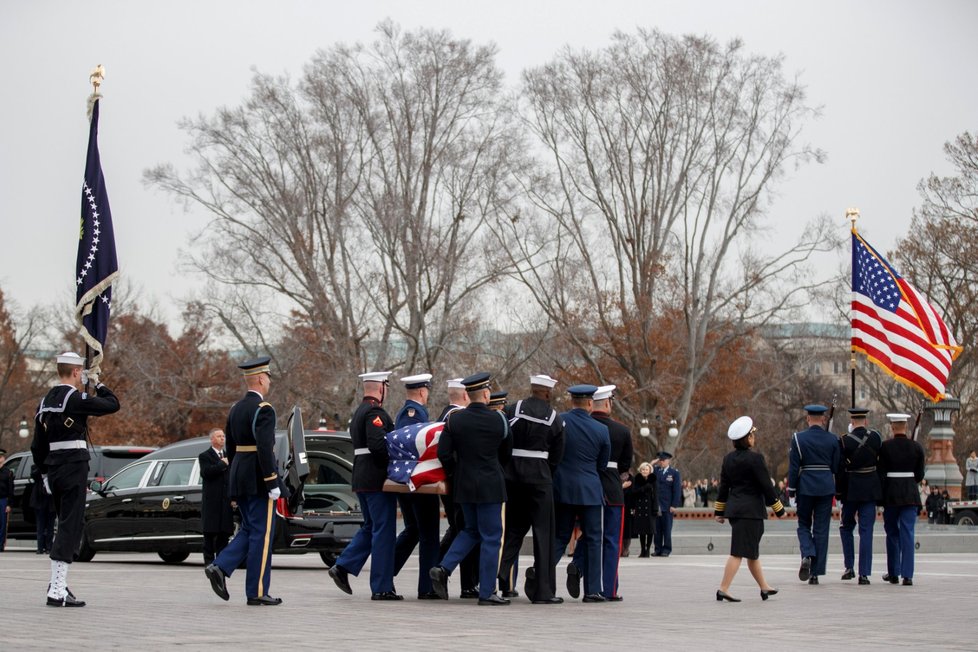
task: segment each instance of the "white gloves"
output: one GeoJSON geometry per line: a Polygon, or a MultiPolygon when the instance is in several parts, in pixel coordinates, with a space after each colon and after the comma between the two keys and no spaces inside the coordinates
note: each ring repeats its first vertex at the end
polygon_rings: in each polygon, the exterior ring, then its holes
{"type": "Polygon", "coordinates": [[[42,475],[42,482],[45,490],[48,495],[52,495],[52,493],[47,475],[45,474],[46,475],[42,475]]]}
{"type": "Polygon", "coordinates": [[[83,368],[81,380],[83,385],[91,384],[97,387],[100,383],[100,369],[89,370],[83,368]]]}
{"type": "Polygon", "coordinates": [[[269,491],[268,495],[270,500],[277,500],[281,495],[281,491],[279,487],[275,487],[275,488],[269,491]]]}

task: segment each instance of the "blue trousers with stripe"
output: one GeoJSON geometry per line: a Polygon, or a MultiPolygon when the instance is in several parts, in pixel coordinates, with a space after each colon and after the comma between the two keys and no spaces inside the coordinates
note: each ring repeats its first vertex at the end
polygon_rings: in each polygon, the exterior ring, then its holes
{"type": "Polygon", "coordinates": [[[603,527],[601,551],[602,582],[603,586],[600,590],[595,590],[590,585],[588,572],[589,559],[586,545],[575,546],[573,562],[581,572],[584,579],[584,588],[585,594],[599,593],[608,598],[616,596],[618,589],[618,570],[623,531],[623,523],[624,505],[604,505],[603,510],[603,527]]]}
{"type": "Polygon", "coordinates": [[[464,515],[465,527],[456,537],[440,564],[450,574],[476,545],[480,545],[479,570],[479,599],[488,599],[495,591],[503,533],[502,516],[502,503],[460,503],[464,515]]]}
{"type": "Polygon", "coordinates": [[[919,508],[915,506],[888,506],[883,508],[883,520],[886,537],[887,571],[890,576],[907,578],[912,579],[914,574],[915,555],[914,540],[915,527],[919,508]]]}
{"type": "Polygon", "coordinates": [[[357,577],[369,556],[371,558],[370,579],[371,592],[375,594],[393,591],[394,587],[393,583],[395,551],[396,515],[397,502],[396,494],[382,491],[358,492],[364,523],[336,561],[336,565],[357,577]]]}
{"type": "Polygon", "coordinates": [[[216,558],[215,563],[227,576],[231,576],[242,562],[246,562],[246,598],[254,598],[269,595],[269,590],[274,536],[275,514],[273,501],[266,494],[237,499],[239,510],[241,514],[241,527],[234,537],[216,558]]]}

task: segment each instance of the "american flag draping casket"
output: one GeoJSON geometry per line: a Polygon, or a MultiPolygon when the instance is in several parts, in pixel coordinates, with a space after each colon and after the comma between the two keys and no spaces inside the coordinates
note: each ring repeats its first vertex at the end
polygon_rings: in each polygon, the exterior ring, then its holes
{"type": "Polygon", "coordinates": [[[412,492],[424,485],[434,484],[445,480],[445,472],[437,456],[437,445],[445,422],[431,422],[406,426],[392,431],[385,436],[389,455],[388,478],[394,482],[406,485],[412,492]]]}

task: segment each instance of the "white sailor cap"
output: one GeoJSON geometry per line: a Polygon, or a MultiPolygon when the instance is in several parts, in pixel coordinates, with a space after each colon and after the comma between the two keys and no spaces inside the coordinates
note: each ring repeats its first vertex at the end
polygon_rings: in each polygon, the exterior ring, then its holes
{"type": "Polygon", "coordinates": [[[404,383],[406,389],[413,389],[425,387],[431,388],[431,384],[432,374],[428,373],[424,373],[401,378],[400,381],[404,383]]]}
{"type": "Polygon", "coordinates": [[[595,401],[608,399],[612,397],[613,393],[616,388],[616,385],[606,385],[604,386],[599,386],[597,392],[594,393],[593,398],[595,401]]]}
{"type": "Polygon", "coordinates": [[[57,364],[65,364],[79,366],[84,366],[84,359],[76,353],[68,351],[70,352],[65,352],[57,356],[57,364]]]}
{"type": "Polygon", "coordinates": [[[895,423],[908,422],[911,417],[911,415],[903,413],[887,413],[886,416],[890,423],[895,423]]]}
{"type": "Polygon", "coordinates": [[[359,374],[359,378],[364,382],[387,382],[392,372],[390,371],[384,371],[380,372],[370,372],[359,374]]]}
{"type": "Polygon", "coordinates": [[[537,385],[552,388],[557,384],[557,380],[549,376],[550,375],[541,374],[539,375],[534,375],[530,377],[530,385],[537,385]]]}
{"type": "Polygon", "coordinates": [[[462,378],[455,378],[447,380],[447,389],[466,389],[462,383],[462,378]]]}
{"type": "Polygon", "coordinates": [[[741,416],[729,425],[727,434],[728,438],[735,441],[745,437],[754,431],[752,418],[748,416],[741,416]]]}

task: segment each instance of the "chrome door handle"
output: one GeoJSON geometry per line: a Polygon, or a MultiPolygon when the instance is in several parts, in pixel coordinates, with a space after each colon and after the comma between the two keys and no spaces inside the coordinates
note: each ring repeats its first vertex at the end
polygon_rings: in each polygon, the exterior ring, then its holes
{"type": "Polygon", "coordinates": [[[132,498],[126,498],[121,501],[123,503],[127,503],[132,502],[132,498]]]}

